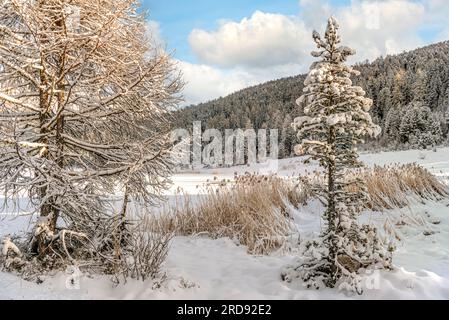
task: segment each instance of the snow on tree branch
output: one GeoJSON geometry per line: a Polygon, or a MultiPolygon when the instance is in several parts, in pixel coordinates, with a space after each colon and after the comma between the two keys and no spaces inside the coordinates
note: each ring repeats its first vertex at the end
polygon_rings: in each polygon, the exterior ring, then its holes
{"type": "Polygon", "coordinates": [[[324,40],[316,31],[312,35],[319,51],[312,52],[312,56],[322,59],[313,64],[305,82],[304,94],[296,102],[304,109],[304,116],[297,118],[292,125],[298,132],[298,139],[303,142],[294,149],[300,155],[307,155],[309,159],[317,161],[325,170],[325,179],[326,183],[318,193],[325,196],[326,211],[323,216],[326,224],[319,238],[304,244],[302,255],[297,265],[288,267],[284,274],[284,278],[289,281],[300,277],[308,287],[337,286],[360,293],[358,270],[362,268],[389,268],[391,261],[391,255],[385,248],[375,229],[370,226],[360,226],[357,221],[357,217],[363,208],[363,204],[367,199],[366,188],[360,179],[354,179],[349,189],[346,178],[362,165],[358,159],[356,145],[363,141],[364,136],[377,137],[381,131],[380,127],[374,124],[369,113],[373,103],[371,99],[365,98],[365,92],[362,88],[352,85],[351,76],[358,75],[356,71],[344,64],[348,57],[356,53],[352,49],[340,45],[341,39],[338,33],[339,26],[335,18],[329,18],[324,40]]]}

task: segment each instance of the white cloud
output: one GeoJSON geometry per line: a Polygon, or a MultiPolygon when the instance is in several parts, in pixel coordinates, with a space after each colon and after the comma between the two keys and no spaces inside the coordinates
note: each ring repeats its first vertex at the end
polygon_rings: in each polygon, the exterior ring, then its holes
{"type": "Polygon", "coordinates": [[[165,43],[162,38],[161,36],[161,32],[160,25],[157,21],[152,20],[148,20],[146,25],[146,29],[147,35],[151,44],[156,47],[165,47],[165,43]]]}
{"type": "Polygon", "coordinates": [[[323,29],[328,17],[333,13],[338,19],[342,27],[342,34],[345,41],[359,51],[358,60],[373,59],[381,55],[396,53],[413,48],[423,43],[415,31],[422,25],[425,9],[422,4],[404,0],[376,1],[353,1],[349,7],[333,8],[326,2],[320,1],[301,0],[300,4],[302,8],[302,15],[294,17],[257,11],[249,18],[245,18],[239,22],[229,21],[222,22],[218,29],[213,31],[208,31],[196,29],[191,32],[189,39],[191,47],[198,58],[202,63],[224,67],[244,66],[253,68],[303,62],[307,59],[312,48],[311,33],[314,29],[323,29]]]}
{"type": "Polygon", "coordinates": [[[309,53],[311,46],[309,41],[304,41],[311,36],[303,22],[296,17],[290,17],[279,14],[264,13],[257,10],[250,18],[245,18],[239,22],[228,21],[222,23],[216,31],[208,31],[196,29],[190,34],[189,42],[194,52],[203,63],[212,64],[224,67],[228,67],[237,65],[253,67],[259,67],[277,65],[299,61],[309,53]]]}
{"type": "Polygon", "coordinates": [[[203,102],[227,94],[245,87],[250,82],[247,78],[247,74],[243,74],[238,72],[226,72],[216,68],[202,64],[193,64],[186,62],[180,61],[179,66],[183,73],[186,84],[184,92],[186,102],[189,104],[203,102]]]}
{"type": "Polygon", "coordinates": [[[445,19],[443,20],[447,22],[447,13],[449,13],[449,8],[447,0],[428,0],[423,3],[426,5],[427,9],[432,15],[433,19],[431,20],[435,21],[435,19],[439,20],[440,19],[445,19]]]}
{"type": "Polygon", "coordinates": [[[313,29],[320,30],[324,27],[327,20],[331,15],[335,13],[334,9],[327,1],[321,0],[300,0],[299,5],[301,9],[301,12],[299,16],[301,20],[303,20],[307,27],[313,29]]]}
{"type": "Polygon", "coordinates": [[[361,1],[353,1],[351,7],[346,7],[339,10],[336,14],[341,26],[342,37],[344,42],[357,50],[356,60],[374,59],[382,55],[399,53],[405,50],[411,50],[423,44],[423,40],[419,37],[418,31],[423,22],[425,14],[425,9],[422,4],[414,2],[402,0],[394,0],[392,1],[377,1],[373,2],[361,1]]]}
{"type": "Polygon", "coordinates": [[[436,36],[435,41],[445,41],[449,40],[449,25],[447,22],[447,18],[449,15],[449,5],[447,0],[428,0],[426,3],[426,8],[427,12],[425,22],[424,22],[427,27],[439,29],[438,35],[436,36]]]}
{"type": "Polygon", "coordinates": [[[347,6],[333,6],[324,0],[300,0],[301,13],[296,16],[288,16],[257,11],[251,16],[240,21],[221,21],[217,29],[211,31],[196,29],[191,32],[189,39],[190,46],[201,64],[181,63],[187,83],[186,97],[189,104],[207,100],[228,94],[245,87],[283,76],[287,76],[306,72],[312,60],[309,53],[313,47],[311,32],[316,28],[321,34],[325,27],[327,18],[332,14],[340,21],[343,44],[355,48],[358,54],[351,62],[374,59],[382,55],[393,54],[425,45],[425,40],[420,37],[419,31],[425,26],[441,26],[440,39],[449,35],[449,28],[445,27],[449,7],[446,0],[430,0],[422,3],[412,0],[392,0],[372,1],[354,0],[347,6]]]}
{"type": "Polygon", "coordinates": [[[278,78],[295,75],[301,72],[304,66],[293,64],[264,68],[249,69],[240,67],[229,69],[223,69],[201,64],[194,64],[182,61],[178,61],[178,65],[182,72],[186,83],[184,93],[186,104],[194,104],[214,99],[219,97],[224,96],[247,87],[278,78]]]}

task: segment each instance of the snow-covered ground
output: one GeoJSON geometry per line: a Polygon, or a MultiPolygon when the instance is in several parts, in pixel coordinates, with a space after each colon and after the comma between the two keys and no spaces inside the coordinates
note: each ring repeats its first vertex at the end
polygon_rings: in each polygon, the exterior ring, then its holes
{"type": "MultiPolygon", "coordinates": [[[[403,239],[397,243],[397,250],[394,257],[395,270],[390,272],[384,271],[368,276],[364,296],[354,296],[330,289],[316,291],[303,289],[298,283],[288,284],[281,281],[281,269],[295,259],[295,245],[298,235],[292,237],[290,251],[282,251],[269,256],[255,256],[247,254],[246,249],[229,239],[212,240],[200,237],[178,237],[174,239],[168,258],[164,267],[167,277],[163,283],[132,281],[116,286],[106,277],[90,277],[79,274],[79,286],[67,285],[72,276],[61,273],[48,278],[41,284],[30,283],[10,274],[0,272],[0,299],[206,299],[345,299],[349,298],[364,299],[449,299],[449,199],[441,202],[416,203],[407,208],[386,213],[367,212],[362,218],[374,221],[379,225],[394,224],[407,220],[405,225],[398,228],[397,236],[403,239]]],[[[364,154],[362,158],[368,165],[415,162],[427,168],[447,183],[449,176],[449,147],[436,151],[410,151],[373,154],[364,154]]],[[[179,186],[191,193],[200,193],[201,189],[196,187],[213,181],[216,176],[220,179],[232,179],[235,173],[272,170],[270,168],[244,167],[188,172],[176,175],[173,179],[175,183],[170,196],[179,186]]],[[[313,202],[295,213],[295,219],[301,238],[319,231],[321,207],[313,202]]],[[[14,217],[6,207],[0,217],[0,236],[26,230],[29,225],[29,217],[14,217]]],[[[286,159],[279,162],[278,173],[286,176],[314,170],[313,166],[304,166],[299,159],[286,159]]]]}
{"type": "MultiPolygon", "coordinates": [[[[192,194],[202,192],[203,188],[197,188],[197,186],[201,186],[210,182],[233,179],[236,173],[240,175],[247,173],[269,173],[274,172],[279,175],[285,177],[312,172],[318,168],[314,165],[303,165],[303,158],[299,158],[284,159],[277,162],[266,165],[239,166],[230,168],[210,169],[201,169],[190,171],[181,172],[173,177],[174,184],[169,193],[174,194],[176,190],[180,187],[192,194]]],[[[415,150],[392,152],[385,152],[372,154],[368,153],[363,153],[360,158],[366,165],[370,166],[379,165],[416,163],[426,168],[444,181],[449,181],[449,148],[441,148],[436,152],[429,150],[419,151],[415,150]]]]}

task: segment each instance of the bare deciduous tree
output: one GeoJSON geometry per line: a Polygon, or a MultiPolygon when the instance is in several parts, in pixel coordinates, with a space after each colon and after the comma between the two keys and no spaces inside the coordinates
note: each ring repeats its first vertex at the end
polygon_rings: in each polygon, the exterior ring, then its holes
{"type": "MultiPolygon", "coordinates": [[[[41,218],[36,226],[30,251],[40,256],[50,253],[54,242],[61,239],[61,230],[58,226],[58,219],[63,220],[72,237],[92,236],[103,228],[106,236],[111,231],[106,226],[111,220],[111,210],[115,205],[110,196],[120,191],[124,194],[123,205],[118,213],[125,216],[129,200],[134,199],[151,205],[168,185],[170,172],[169,149],[170,110],[179,103],[182,83],[170,56],[163,50],[154,47],[147,31],[145,17],[137,12],[138,2],[133,0],[0,0],[0,187],[8,199],[28,194],[41,218]]],[[[97,249],[106,243],[88,239],[97,249]]]]}

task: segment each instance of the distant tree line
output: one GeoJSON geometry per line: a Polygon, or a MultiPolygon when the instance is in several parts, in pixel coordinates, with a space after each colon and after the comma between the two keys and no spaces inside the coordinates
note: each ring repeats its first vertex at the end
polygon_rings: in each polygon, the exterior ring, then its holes
{"type": "MultiPolygon", "coordinates": [[[[376,141],[367,141],[367,146],[393,149],[412,148],[427,148],[446,142],[449,129],[449,40],[409,52],[379,58],[371,63],[367,61],[356,65],[355,68],[361,72],[360,76],[352,78],[354,85],[361,86],[366,91],[367,97],[373,99],[374,103],[371,113],[374,121],[382,127],[382,135],[376,141]]],[[[305,75],[276,80],[242,90],[228,96],[177,111],[174,117],[174,128],[188,128],[192,126],[193,121],[202,121],[204,128],[229,129],[245,128],[266,129],[279,129],[280,157],[285,158],[294,155],[294,146],[299,142],[291,125],[294,118],[303,115],[303,111],[294,102],[303,91],[305,75]]]]}

